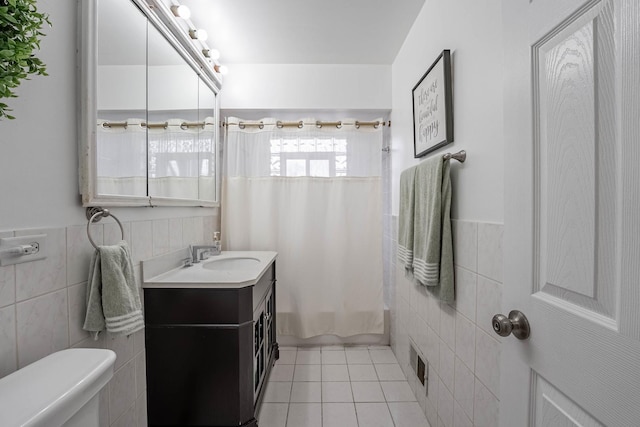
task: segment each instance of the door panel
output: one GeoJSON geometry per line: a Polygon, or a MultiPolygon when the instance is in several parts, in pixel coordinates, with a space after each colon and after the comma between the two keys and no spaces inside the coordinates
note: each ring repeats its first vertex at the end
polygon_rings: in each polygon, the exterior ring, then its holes
{"type": "Polygon", "coordinates": [[[549,34],[533,45],[534,146],[537,166],[535,173],[536,198],[535,235],[538,240],[536,248],[534,291],[553,296],[574,305],[589,317],[593,312],[615,320],[616,298],[615,264],[617,260],[616,229],[619,194],[615,171],[619,145],[615,137],[614,70],[614,50],[613,1],[604,1],[582,10],[551,30],[549,34]]]}
{"type": "Polygon", "coordinates": [[[526,342],[510,338],[503,340],[500,419],[502,426],[640,426],[640,166],[640,3],[636,0],[504,0],[505,88],[505,268],[504,311],[519,309],[530,319],[531,337],[526,342]]]}
{"type": "Polygon", "coordinates": [[[602,427],[602,424],[595,420],[581,408],[573,402],[542,377],[535,375],[533,379],[533,383],[535,387],[534,397],[535,427],[602,427]]]}

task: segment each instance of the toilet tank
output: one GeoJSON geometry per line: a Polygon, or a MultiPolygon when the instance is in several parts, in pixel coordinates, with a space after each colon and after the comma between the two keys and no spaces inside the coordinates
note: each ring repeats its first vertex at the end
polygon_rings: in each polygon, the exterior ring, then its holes
{"type": "Polygon", "coordinates": [[[68,349],[50,355],[31,364],[5,377],[0,380],[0,426],[7,427],[20,426],[57,427],[62,426],[66,427],[79,426],[86,427],[99,426],[99,392],[112,378],[116,356],[113,351],[102,349],[68,349]]]}

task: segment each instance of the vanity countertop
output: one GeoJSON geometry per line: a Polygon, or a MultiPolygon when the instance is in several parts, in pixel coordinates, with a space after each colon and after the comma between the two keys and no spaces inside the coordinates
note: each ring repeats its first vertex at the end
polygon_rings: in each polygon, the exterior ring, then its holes
{"type": "Polygon", "coordinates": [[[221,254],[187,267],[182,266],[187,251],[182,250],[142,262],[143,276],[143,288],[240,288],[255,285],[270,266],[277,256],[277,252],[269,251],[223,251],[221,254]],[[243,265],[242,261],[248,259],[249,262],[243,265]],[[211,268],[215,265],[220,265],[220,268],[211,268]]]}

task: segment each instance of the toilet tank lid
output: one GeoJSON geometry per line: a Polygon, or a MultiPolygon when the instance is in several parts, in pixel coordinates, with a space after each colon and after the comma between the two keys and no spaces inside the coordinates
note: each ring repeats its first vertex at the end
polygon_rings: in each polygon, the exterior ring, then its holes
{"type": "Polygon", "coordinates": [[[48,426],[61,425],[90,400],[112,377],[116,356],[113,351],[104,349],[67,349],[47,356],[5,377],[0,380],[0,425],[14,426],[48,426]]]}

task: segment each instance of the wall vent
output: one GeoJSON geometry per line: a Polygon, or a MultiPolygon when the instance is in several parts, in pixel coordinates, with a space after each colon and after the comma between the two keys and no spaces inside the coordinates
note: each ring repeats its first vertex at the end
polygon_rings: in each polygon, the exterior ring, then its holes
{"type": "Polygon", "coordinates": [[[410,344],[409,354],[410,364],[412,370],[417,377],[421,384],[426,386],[428,379],[428,361],[422,359],[412,344],[410,344]]]}

